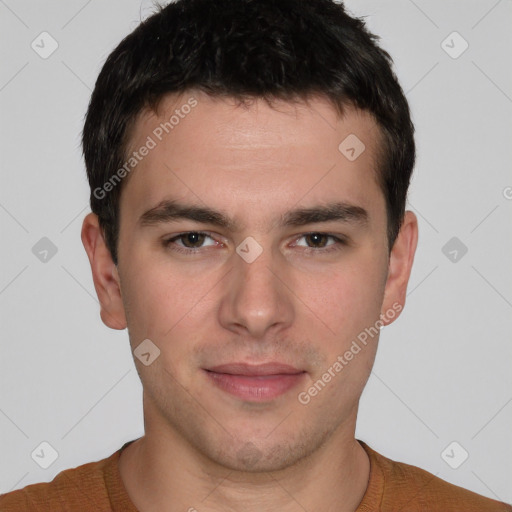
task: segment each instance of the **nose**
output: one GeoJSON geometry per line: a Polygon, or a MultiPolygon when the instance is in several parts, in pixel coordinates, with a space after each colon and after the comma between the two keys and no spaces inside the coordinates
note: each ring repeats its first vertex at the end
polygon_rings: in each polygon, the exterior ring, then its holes
{"type": "Polygon", "coordinates": [[[260,339],[270,335],[269,330],[277,331],[285,329],[291,325],[294,317],[293,295],[290,288],[286,286],[287,278],[285,266],[278,263],[278,256],[274,257],[270,249],[264,249],[260,255],[253,261],[249,263],[237,254],[233,255],[234,267],[226,277],[225,288],[219,311],[219,321],[223,327],[246,337],[260,339]]]}

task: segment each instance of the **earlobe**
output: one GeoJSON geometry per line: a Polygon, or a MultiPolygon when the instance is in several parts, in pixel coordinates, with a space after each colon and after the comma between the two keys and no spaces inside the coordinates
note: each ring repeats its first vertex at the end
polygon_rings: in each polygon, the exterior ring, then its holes
{"type": "Polygon", "coordinates": [[[100,314],[102,320],[109,328],[120,330],[125,329],[127,325],[121,293],[120,284],[120,280],[118,270],[112,259],[110,252],[106,246],[97,215],[93,213],[89,213],[84,219],[82,227],[81,236],[82,241],[90,262],[93,280],[95,288],[100,304],[101,309],[100,314]]]}
{"type": "Polygon", "coordinates": [[[401,228],[390,254],[387,280],[385,286],[384,299],[381,312],[381,317],[384,325],[389,325],[399,316],[405,305],[407,287],[414,259],[418,238],[418,225],[416,215],[411,211],[406,211],[401,228]],[[392,310],[393,314],[389,314],[392,310]]]}

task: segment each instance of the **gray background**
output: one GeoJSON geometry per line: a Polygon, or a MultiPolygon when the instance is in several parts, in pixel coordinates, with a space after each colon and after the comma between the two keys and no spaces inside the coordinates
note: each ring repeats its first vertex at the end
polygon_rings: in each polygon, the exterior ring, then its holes
{"type": "MultiPolygon", "coordinates": [[[[408,205],[419,216],[420,238],[405,311],[397,322],[383,330],[375,368],[362,398],[356,436],[386,456],[421,467],[446,480],[493,498],[512,502],[512,342],[512,221],[512,80],[510,62],[512,53],[511,0],[450,1],[402,0],[351,0],[346,4],[354,15],[367,16],[368,27],[382,37],[382,44],[394,57],[397,73],[410,102],[417,131],[418,159],[408,205]],[[445,462],[461,463],[461,445],[470,457],[455,470],[445,462]],[[470,47],[455,59],[465,43],[452,32],[457,31],[470,47]],[[444,449],[455,440],[458,444],[453,451],[444,449]],[[456,240],[443,251],[443,247],[454,236],[456,240]],[[469,251],[462,257],[462,243],[469,251]]],[[[83,116],[99,69],[112,48],[151,11],[152,3],[138,0],[40,1],[0,0],[0,130],[0,223],[2,235],[0,277],[0,312],[2,324],[0,367],[0,493],[51,479],[61,470],[106,457],[127,441],[143,435],[141,387],[130,352],[127,331],[112,331],[102,325],[88,261],[80,239],[81,221],[88,211],[88,189],[79,144],[83,116]],[[60,456],[45,470],[30,456],[46,440],[60,456]],[[60,46],[45,60],[31,48],[32,40],[48,50],[51,42],[40,43],[40,32],[48,31],[60,46]],[[31,249],[45,236],[58,248],[42,262],[31,249]]]]}

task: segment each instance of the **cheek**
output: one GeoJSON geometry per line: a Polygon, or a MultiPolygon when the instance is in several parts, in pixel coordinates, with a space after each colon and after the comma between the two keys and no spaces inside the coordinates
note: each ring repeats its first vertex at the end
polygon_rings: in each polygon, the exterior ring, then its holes
{"type": "Polygon", "coordinates": [[[312,387],[319,381],[328,382],[325,387],[326,392],[322,391],[322,398],[315,402],[320,411],[328,402],[330,412],[324,413],[331,416],[333,420],[355,406],[368,379],[375,358],[380,330],[378,326],[384,290],[383,282],[384,278],[383,269],[373,261],[373,266],[362,260],[345,267],[343,271],[333,272],[329,282],[318,282],[316,290],[316,311],[324,323],[329,326],[329,331],[317,329],[318,325],[309,324],[310,336],[316,343],[317,350],[323,353],[325,362],[312,376],[312,387]],[[326,336],[319,333],[328,332],[326,336]]]}
{"type": "Polygon", "coordinates": [[[332,340],[333,348],[337,350],[348,343],[366,328],[372,326],[379,318],[384,292],[385,270],[373,260],[371,264],[362,257],[356,262],[348,263],[338,270],[333,270],[321,276],[317,274],[304,282],[298,295],[305,298],[304,304],[310,307],[315,314],[310,314],[312,322],[308,328],[312,331],[317,330],[318,334],[324,332],[330,334],[326,337],[332,340]]]}
{"type": "Polygon", "coordinates": [[[202,299],[212,287],[207,275],[198,280],[161,264],[151,264],[151,258],[143,258],[139,259],[134,258],[125,270],[129,278],[123,285],[123,299],[129,310],[128,321],[130,332],[136,337],[147,338],[164,341],[178,329],[181,324],[186,321],[190,314],[197,310],[201,310],[202,299]]]}

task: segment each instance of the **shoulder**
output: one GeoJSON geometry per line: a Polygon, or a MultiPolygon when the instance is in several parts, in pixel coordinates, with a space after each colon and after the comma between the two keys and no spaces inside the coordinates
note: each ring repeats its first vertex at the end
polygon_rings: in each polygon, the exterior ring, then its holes
{"type": "Polygon", "coordinates": [[[387,458],[365,445],[364,447],[370,457],[371,463],[379,467],[383,480],[380,510],[384,511],[401,510],[409,512],[444,512],[448,511],[475,512],[512,512],[512,506],[483,496],[445,481],[421,468],[387,458]]]}
{"type": "Polygon", "coordinates": [[[107,458],[62,471],[50,482],[32,484],[20,489],[0,495],[0,511],[5,512],[27,512],[31,511],[44,512],[52,512],[74,510],[94,510],[100,512],[110,510],[108,495],[105,479],[106,472],[112,465],[116,463],[118,451],[107,458]]]}

